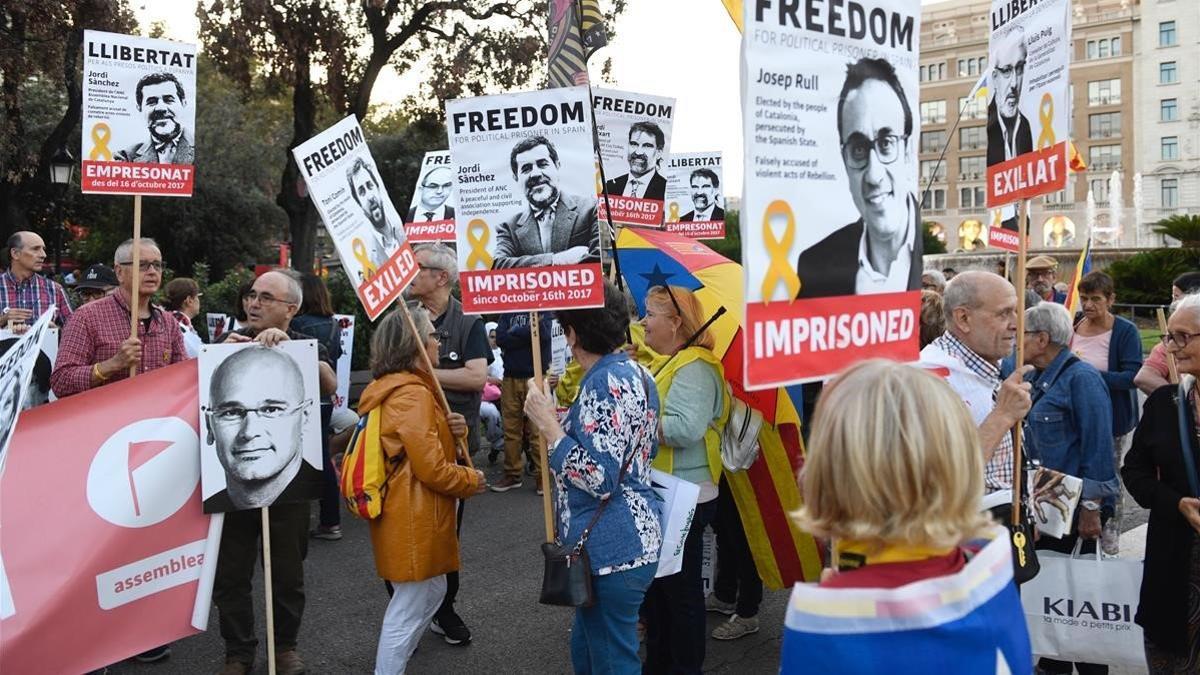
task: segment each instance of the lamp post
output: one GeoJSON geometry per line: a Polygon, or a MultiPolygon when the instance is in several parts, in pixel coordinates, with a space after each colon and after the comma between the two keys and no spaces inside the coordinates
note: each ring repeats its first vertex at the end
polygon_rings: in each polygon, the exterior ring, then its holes
{"type": "Polygon", "coordinates": [[[62,146],[55,153],[50,161],[50,174],[52,183],[59,186],[56,213],[56,234],[57,242],[55,254],[55,275],[61,275],[61,255],[63,244],[63,234],[65,227],[63,213],[63,203],[72,180],[75,167],[75,159],[66,147],[62,146]]]}

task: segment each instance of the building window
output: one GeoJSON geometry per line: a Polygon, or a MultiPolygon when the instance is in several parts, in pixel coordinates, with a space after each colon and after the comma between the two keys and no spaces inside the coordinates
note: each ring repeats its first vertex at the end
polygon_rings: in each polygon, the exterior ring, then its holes
{"type": "Polygon", "coordinates": [[[1159,22],[1159,47],[1167,47],[1177,45],[1176,22],[1172,21],[1159,22]]]}
{"type": "Polygon", "coordinates": [[[923,193],[922,206],[922,210],[937,209],[945,209],[946,195],[944,188],[927,190],[923,193]]]}
{"type": "Polygon", "coordinates": [[[938,81],[946,79],[946,64],[943,62],[934,64],[920,65],[919,72],[921,81],[938,81]]]}
{"type": "Polygon", "coordinates": [[[1174,161],[1179,159],[1178,137],[1174,136],[1170,136],[1161,138],[1161,161],[1174,161]]]}
{"type": "Polygon", "coordinates": [[[986,130],[986,126],[976,126],[974,127],[965,127],[960,129],[959,150],[975,150],[984,149],[987,143],[986,130]]]}
{"type": "Polygon", "coordinates": [[[936,160],[924,160],[920,162],[920,173],[922,181],[945,181],[946,167],[944,162],[940,162],[936,160]]]}
{"type": "Polygon", "coordinates": [[[985,200],[985,191],[983,187],[964,187],[960,189],[960,196],[959,209],[981,209],[986,207],[985,200]]]}
{"type": "Polygon", "coordinates": [[[1161,196],[1161,206],[1164,208],[1176,208],[1179,204],[1179,196],[1178,179],[1172,178],[1165,178],[1161,180],[1160,188],[1161,196]]]}
{"type": "Polygon", "coordinates": [[[938,124],[945,123],[946,119],[946,103],[944,99],[937,101],[928,101],[920,103],[921,120],[922,124],[938,124]]]}
{"type": "Polygon", "coordinates": [[[1113,105],[1121,103],[1121,82],[1119,78],[1111,79],[1088,82],[1088,103],[1093,106],[1098,105],[1113,105]]]}
{"type": "Polygon", "coordinates": [[[1044,204],[1051,205],[1060,205],[1068,203],[1067,198],[1068,190],[1060,190],[1044,195],[1044,204]]]}
{"type": "Polygon", "coordinates": [[[1172,98],[1170,99],[1162,99],[1160,102],[1160,121],[1167,122],[1178,120],[1178,110],[1177,99],[1172,98]]]}
{"type": "Polygon", "coordinates": [[[968,99],[968,97],[960,97],[958,100],[958,106],[962,113],[961,119],[967,120],[986,119],[986,101],[985,97],[976,96],[968,99]]]}
{"type": "Polygon", "coordinates": [[[1095,170],[1110,170],[1119,168],[1121,161],[1121,145],[1094,145],[1089,148],[1089,155],[1088,168],[1095,170]]]}
{"type": "Polygon", "coordinates": [[[1172,84],[1177,82],[1177,71],[1176,62],[1172,61],[1160,63],[1160,84],[1172,84]]]}
{"type": "Polygon", "coordinates": [[[923,131],[920,135],[920,153],[933,153],[940,152],[945,145],[947,136],[945,130],[936,130],[932,131],[923,131]]]}
{"type": "Polygon", "coordinates": [[[985,66],[986,57],[975,57],[963,59],[963,58],[958,59],[958,77],[977,77],[982,73],[985,66]]]}
{"type": "Polygon", "coordinates": [[[1109,181],[1107,177],[1100,179],[1094,179],[1090,181],[1090,188],[1094,201],[1098,204],[1106,204],[1108,201],[1108,187],[1109,181]]]}
{"type": "Polygon", "coordinates": [[[1085,57],[1089,60],[1121,56],[1121,39],[1118,35],[1117,37],[1089,40],[1086,43],[1086,48],[1085,57]]]}
{"type": "Polygon", "coordinates": [[[1111,137],[1120,133],[1121,121],[1121,112],[1110,112],[1089,115],[1089,138],[1106,138],[1111,137]]]}
{"type": "Polygon", "coordinates": [[[959,160],[959,169],[960,179],[965,180],[982,180],[985,176],[985,156],[973,156],[971,157],[961,157],[959,160]]]}

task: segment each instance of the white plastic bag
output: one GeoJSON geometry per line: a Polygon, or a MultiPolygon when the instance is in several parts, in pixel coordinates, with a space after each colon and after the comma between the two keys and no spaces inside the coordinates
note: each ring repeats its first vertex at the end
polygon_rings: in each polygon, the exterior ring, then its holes
{"type": "Polygon", "coordinates": [[[699,494],[699,486],[656,469],[650,469],[651,486],[662,500],[660,518],[662,533],[662,547],[660,551],[656,578],[675,574],[682,569],[684,547],[691,525],[699,494]]]}

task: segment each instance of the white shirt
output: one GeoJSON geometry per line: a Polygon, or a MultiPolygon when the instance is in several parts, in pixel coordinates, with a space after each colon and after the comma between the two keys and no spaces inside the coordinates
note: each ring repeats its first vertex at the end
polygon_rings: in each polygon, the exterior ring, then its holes
{"type": "Polygon", "coordinates": [[[413,219],[417,222],[424,222],[444,220],[448,218],[445,213],[446,206],[443,202],[443,205],[431,211],[427,210],[420,204],[417,204],[413,219]],[[427,217],[427,213],[432,213],[432,217],[427,217]]]}
{"type": "Polygon", "coordinates": [[[716,205],[713,201],[705,211],[694,211],[693,220],[695,222],[713,221],[713,215],[716,205]]]}
{"type": "Polygon", "coordinates": [[[627,184],[623,196],[641,198],[643,199],[649,183],[657,174],[656,170],[651,170],[642,176],[635,178],[632,173],[628,174],[627,184]]]}
{"type": "Polygon", "coordinates": [[[865,223],[858,254],[858,271],[856,277],[856,294],[870,294],[894,292],[901,292],[907,290],[912,261],[912,255],[915,237],[915,231],[911,217],[905,241],[898,252],[898,256],[892,263],[886,275],[875,270],[870,263],[867,251],[867,242],[868,232],[865,223]]]}
{"type": "MultiPolygon", "coordinates": [[[[1018,112],[1011,136],[1007,126],[1004,122],[1003,117],[998,115],[1000,128],[1004,141],[1003,145],[1005,160],[1010,160],[1017,156],[1015,144],[1022,122],[1022,115],[1018,112]]],[[[1016,217],[1016,203],[1001,206],[1001,220],[1007,220],[1016,217]]]]}

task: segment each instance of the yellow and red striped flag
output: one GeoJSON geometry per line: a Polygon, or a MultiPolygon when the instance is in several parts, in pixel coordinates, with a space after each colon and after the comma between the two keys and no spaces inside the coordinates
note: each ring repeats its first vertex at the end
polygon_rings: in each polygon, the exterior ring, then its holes
{"type": "Polygon", "coordinates": [[[722,0],[723,3],[733,22],[740,33],[743,32],[743,4],[742,0],[722,0]]]}
{"type": "Polygon", "coordinates": [[[1083,276],[1091,271],[1092,266],[1091,253],[1091,239],[1090,235],[1087,239],[1078,259],[1075,269],[1073,278],[1069,286],[1067,296],[1064,304],[1068,310],[1072,317],[1079,311],[1080,305],[1078,285],[1083,276]]]}
{"type": "Polygon", "coordinates": [[[1078,151],[1073,141],[1069,141],[1069,167],[1071,171],[1078,172],[1086,171],[1087,166],[1081,155],[1078,151]]]}
{"type": "Polygon", "coordinates": [[[607,44],[607,35],[602,15],[597,0],[548,0],[549,38],[547,60],[549,88],[588,84],[587,60],[597,50],[607,44]]]}

